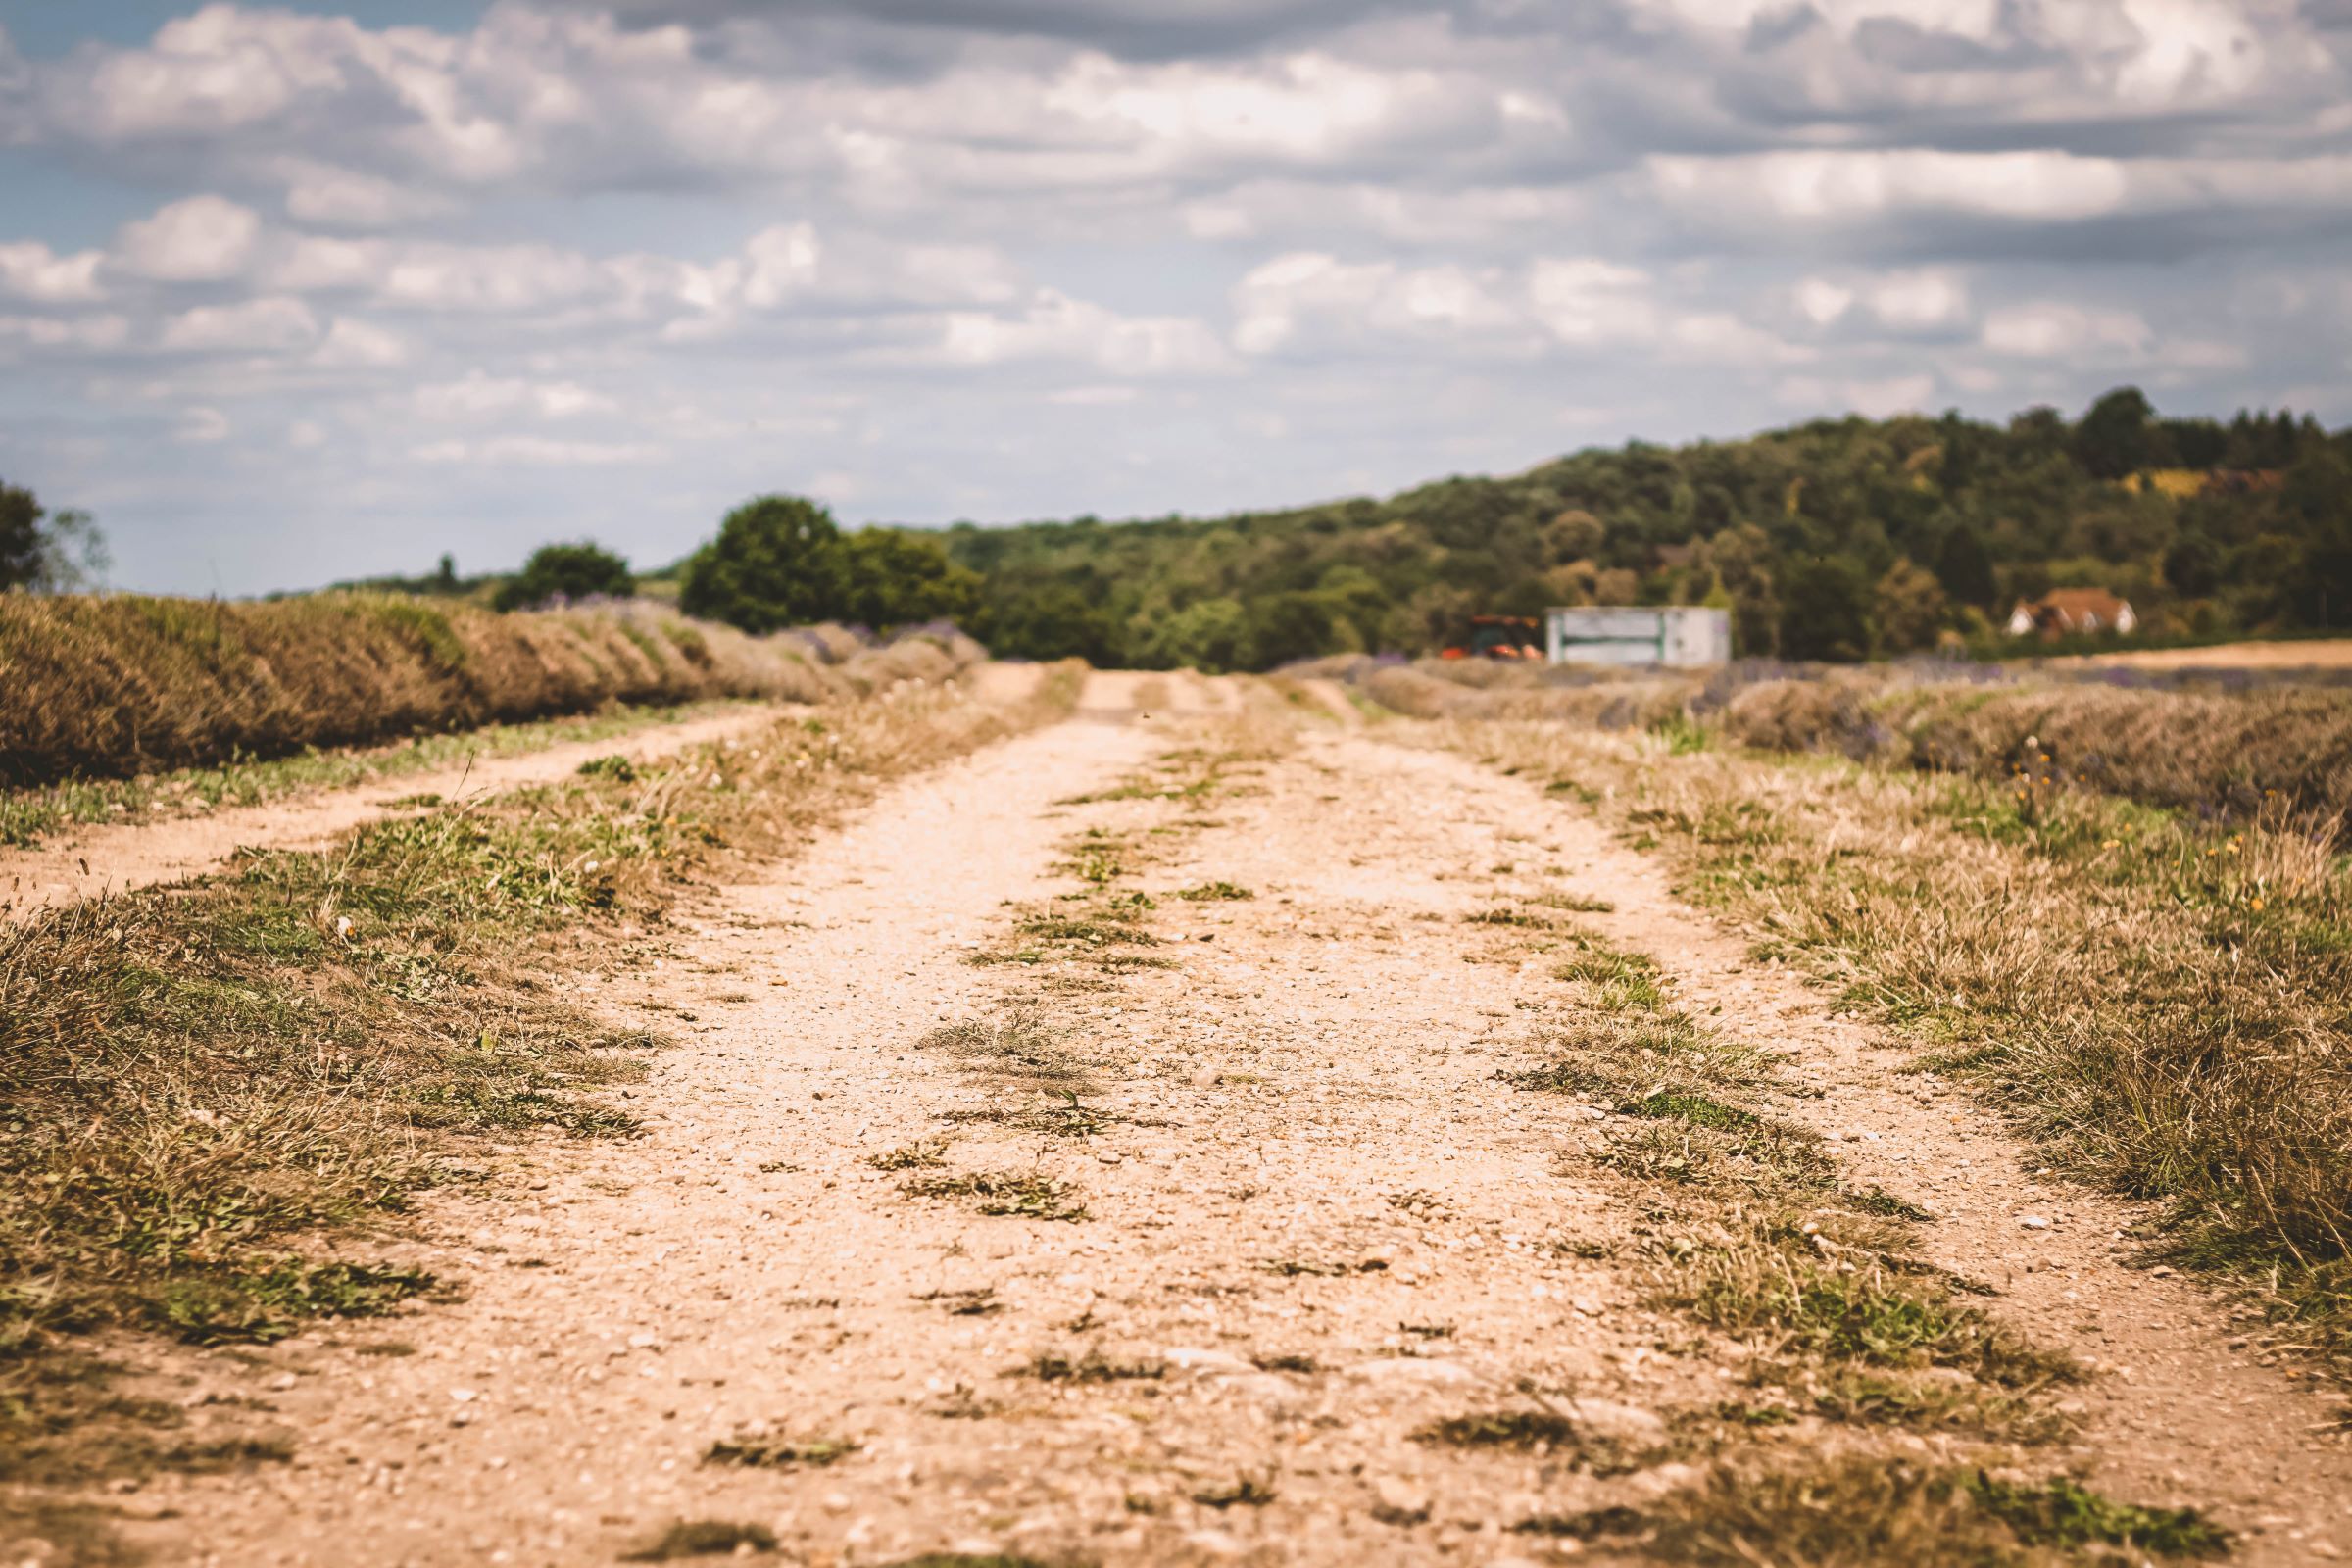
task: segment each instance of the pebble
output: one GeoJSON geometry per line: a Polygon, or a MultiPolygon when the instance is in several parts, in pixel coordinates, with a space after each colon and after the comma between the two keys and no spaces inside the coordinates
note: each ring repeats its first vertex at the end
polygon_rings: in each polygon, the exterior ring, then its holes
{"type": "Polygon", "coordinates": [[[2050,1228],[2050,1221],[2044,1216],[2029,1214],[2020,1217],[2019,1223],[2024,1228],[2031,1230],[2046,1230],[2050,1228]]]}

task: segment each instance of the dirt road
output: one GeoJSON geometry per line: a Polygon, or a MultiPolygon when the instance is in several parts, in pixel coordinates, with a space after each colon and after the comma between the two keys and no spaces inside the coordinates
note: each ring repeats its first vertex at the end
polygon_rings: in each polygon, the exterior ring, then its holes
{"type": "MultiPolygon", "coordinates": [[[[1504,895],[1613,905],[1591,923],[1662,963],[1676,1003],[1786,1054],[1800,1094],[1784,1108],[1822,1131],[1853,1177],[1934,1210],[1930,1254],[1984,1285],[1992,1312],[2103,1369],[2069,1396],[2081,1435],[2048,1454],[2134,1500],[2201,1505],[2240,1532],[2242,1561],[2303,1563],[2352,1548],[2352,1468],[2320,1397],[2230,1345],[2227,1319],[2191,1287],[2121,1268],[2120,1210],[2031,1178],[1993,1121],[1935,1083],[1893,1074],[1894,1055],[1677,901],[1654,865],[1536,786],[1331,722],[1182,790],[1137,772],[1173,750],[1228,747],[1231,700],[1199,682],[1099,680],[1075,718],[895,788],[860,820],[724,900],[653,969],[560,977],[626,1022],[654,1022],[681,1039],[634,1101],[652,1130],[632,1143],[513,1149],[482,1195],[435,1200],[415,1254],[466,1293],[402,1320],[318,1331],[269,1350],[179,1354],[150,1391],[209,1413],[256,1400],[293,1435],[295,1462],[225,1478],[162,1477],[122,1502],[164,1560],[239,1564],[603,1563],[658,1544],[772,1535],[785,1562],[896,1563],[938,1551],[1108,1563],[1507,1563],[1621,1550],[1511,1527],[1651,1499],[1692,1480],[1702,1454],[1674,1450],[1679,1412],[1711,1410],[1741,1389],[1740,1362],[1644,1294],[1644,1206],[1594,1161],[1606,1111],[1500,1080],[1576,1003],[1546,961],[1476,916],[1504,895]],[[1528,1407],[1568,1412],[1580,1433],[1641,1458],[1615,1468],[1502,1444],[1434,1442],[1438,1423],[1528,1407]],[[1071,917],[1090,881],[1150,898],[1149,945],[1071,917]]],[[[1861,1439],[1802,1422],[1756,1440],[1833,1450],[1861,1439]]],[[[1936,1457],[1949,1441],[1894,1433],[1885,1451],[1936,1457]]]]}
{"type": "Polygon", "coordinates": [[[640,761],[696,746],[745,735],[773,722],[781,708],[760,704],[677,723],[653,725],[605,740],[565,744],[518,755],[474,760],[463,765],[382,779],[377,782],[157,823],[86,826],[69,830],[33,849],[0,849],[0,919],[23,920],[45,908],[116,892],[192,877],[220,867],[241,848],[306,848],[318,846],[396,809],[396,803],[427,796],[457,800],[561,780],[594,758],[618,755],[640,761]]]}

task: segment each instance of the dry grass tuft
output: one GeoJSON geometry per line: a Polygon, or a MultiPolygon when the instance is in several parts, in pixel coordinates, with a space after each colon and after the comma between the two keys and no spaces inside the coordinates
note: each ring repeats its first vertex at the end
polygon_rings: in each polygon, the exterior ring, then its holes
{"type": "Polygon", "coordinates": [[[1928,1568],[2032,1568],[2082,1560],[2083,1551],[2116,1548],[2167,1557],[2212,1557],[2226,1552],[2230,1538],[2192,1512],[2117,1503],[2064,1478],[2037,1484],[2008,1481],[1976,1471],[1856,1457],[1810,1470],[1750,1472],[1719,1467],[1703,1484],[1669,1494],[1642,1508],[1611,1507],[1583,1515],[1534,1517],[1512,1527],[1521,1533],[1608,1542],[1638,1539],[1644,1559],[1708,1568],[1750,1568],[1759,1563],[1800,1563],[1812,1568],[1875,1568],[1895,1563],[1928,1568]]]}

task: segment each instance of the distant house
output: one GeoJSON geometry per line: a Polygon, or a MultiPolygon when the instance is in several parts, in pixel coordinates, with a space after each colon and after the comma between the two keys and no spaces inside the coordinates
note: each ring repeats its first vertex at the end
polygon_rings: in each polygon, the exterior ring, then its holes
{"type": "Polygon", "coordinates": [[[2128,634],[2136,628],[2137,618],[2130,603],[2102,589],[2057,589],[2033,602],[2019,601],[2004,627],[2008,635],[2021,637],[2037,633],[2049,638],[2106,633],[2128,634]]]}

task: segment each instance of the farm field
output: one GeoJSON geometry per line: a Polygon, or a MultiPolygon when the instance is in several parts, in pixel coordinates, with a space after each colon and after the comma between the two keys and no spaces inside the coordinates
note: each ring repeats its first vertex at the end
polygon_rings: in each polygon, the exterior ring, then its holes
{"type": "Polygon", "coordinates": [[[665,1560],[714,1554],[835,1564],[2324,1561],[2352,1550],[2343,1249],[2325,1217],[2343,1190],[2342,859],[2305,821],[2211,820],[2082,785],[1741,749],[1768,715],[1622,719],[1463,703],[1394,671],[1357,683],[985,665],[960,680],[540,759],[468,801],[422,804],[238,856],[195,882],[33,911],[0,934],[0,1040],[12,1064],[10,1306],[1,1534],[17,1560],[332,1564],[665,1560]],[[2166,1048],[2179,1036],[2226,1082],[2202,1086],[2166,1048]]]}
{"type": "Polygon", "coordinates": [[[2264,670],[2282,669],[2352,669],[2352,639],[2313,639],[2282,641],[2253,641],[2195,648],[2140,650],[2086,656],[2077,660],[2059,660],[2052,662],[2153,669],[2200,668],[2264,670]]]}

